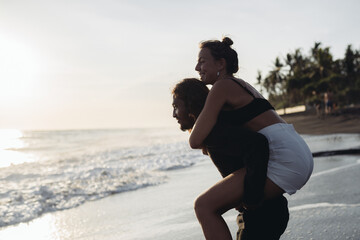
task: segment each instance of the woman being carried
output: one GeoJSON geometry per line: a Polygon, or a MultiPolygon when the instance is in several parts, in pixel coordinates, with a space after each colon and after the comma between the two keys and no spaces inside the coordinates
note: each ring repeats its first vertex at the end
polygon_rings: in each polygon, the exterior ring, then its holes
{"type": "MultiPolygon", "coordinates": [[[[244,197],[243,202],[245,206],[253,205],[258,205],[263,198],[264,188],[269,155],[268,141],[262,134],[252,131],[240,126],[220,126],[216,125],[204,142],[209,155],[223,177],[225,177],[239,169],[246,168],[246,172],[244,180],[244,197]]],[[[281,196],[266,202],[256,209],[243,209],[238,217],[239,230],[237,234],[237,239],[279,239],[286,228],[289,217],[286,197],[281,196]]],[[[196,79],[188,78],[178,83],[172,91],[173,97],[173,117],[177,119],[182,131],[191,130],[205,103],[209,91],[204,83],[196,79]]]]}
{"type": "MultiPolygon", "coordinates": [[[[222,42],[218,41],[208,41],[201,43],[198,61],[195,70],[199,72],[201,79],[204,83],[213,85],[207,97],[204,107],[196,121],[190,136],[189,143],[192,148],[204,148],[204,142],[215,126],[242,126],[250,130],[263,134],[269,142],[269,159],[267,171],[267,177],[264,190],[264,199],[271,199],[280,196],[284,193],[293,194],[307,182],[313,170],[313,160],[311,152],[305,142],[297,133],[291,124],[287,124],[274,110],[270,103],[248,83],[232,75],[238,71],[238,62],[237,53],[231,48],[232,40],[225,37],[222,42]]],[[[237,206],[244,198],[244,179],[247,171],[242,168],[230,174],[198,197],[195,203],[195,209],[197,217],[202,227],[206,239],[231,239],[231,235],[227,226],[221,215],[228,210],[237,206]]]]}

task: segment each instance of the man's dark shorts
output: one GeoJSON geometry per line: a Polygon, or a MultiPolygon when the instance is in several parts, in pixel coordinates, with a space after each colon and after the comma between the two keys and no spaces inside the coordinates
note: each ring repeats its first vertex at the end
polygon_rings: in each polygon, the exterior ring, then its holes
{"type": "Polygon", "coordinates": [[[289,218],[289,215],[287,199],[283,196],[274,199],[266,201],[258,208],[251,210],[245,210],[239,214],[237,218],[237,222],[239,227],[237,234],[237,240],[278,240],[285,230],[287,226],[289,218]]]}

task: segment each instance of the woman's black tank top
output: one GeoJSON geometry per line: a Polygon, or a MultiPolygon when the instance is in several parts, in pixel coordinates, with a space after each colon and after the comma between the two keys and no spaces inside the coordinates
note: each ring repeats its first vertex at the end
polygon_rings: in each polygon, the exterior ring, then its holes
{"type": "Polygon", "coordinates": [[[238,84],[254,98],[251,102],[243,107],[237,109],[231,110],[224,110],[220,111],[217,122],[221,124],[242,125],[268,110],[273,109],[274,111],[274,108],[266,99],[254,97],[256,96],[248,89],[236,80],[232,78],[231,79],[238,84]]]}

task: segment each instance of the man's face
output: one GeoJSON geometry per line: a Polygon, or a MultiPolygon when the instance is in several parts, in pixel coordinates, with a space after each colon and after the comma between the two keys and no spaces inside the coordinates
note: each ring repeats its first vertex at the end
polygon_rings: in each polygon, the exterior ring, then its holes
{"type": "Polygon", "coordinates": [[[180,124],[180,129],[184,131],[187,130],[192,129],[193,126],[195,122],[195,120],[194,118],[189,116],[189,114],[188,110],[185,105],[185,102],[181,99],[174,96],[172,106],[173,104],[173,117],[177,119],[179,124],[180,124]]]}

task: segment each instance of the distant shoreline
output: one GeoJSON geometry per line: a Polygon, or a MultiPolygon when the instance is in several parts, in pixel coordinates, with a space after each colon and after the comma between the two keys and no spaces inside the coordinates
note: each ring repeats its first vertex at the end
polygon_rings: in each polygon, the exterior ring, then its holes
{"type": "Polygon", "coordinates": [[[321,116],[318,116],[314,110],[310,111],[303,112],[283,115],[280,116],[287,122],[293,124],[298,133],[303,134],[315,135],[324,134],[347,133],[360,133],[360,107],[355,107],[353,108],[348,108],[336,110],[334,113],[327,115],[322,114],[321,116]]]}

